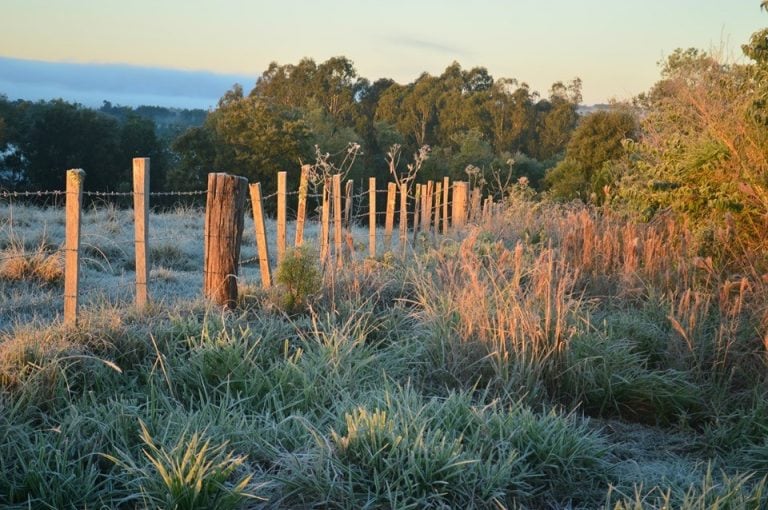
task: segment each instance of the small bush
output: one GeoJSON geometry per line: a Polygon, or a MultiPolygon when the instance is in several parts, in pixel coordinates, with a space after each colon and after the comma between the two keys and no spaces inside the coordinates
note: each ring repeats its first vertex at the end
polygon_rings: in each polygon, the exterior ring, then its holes
{"type": "Polygon", "coordinates": [[[276,280],[285,292],[280,294],[279,301],[280,308],[288,313],[299,313],[305,310],[309,303],[309,298],[320,290],[322,283],[322,278],[317,262],[318,258],[314,251],[303,246],[286,253],[277,270],[276,280]]]}

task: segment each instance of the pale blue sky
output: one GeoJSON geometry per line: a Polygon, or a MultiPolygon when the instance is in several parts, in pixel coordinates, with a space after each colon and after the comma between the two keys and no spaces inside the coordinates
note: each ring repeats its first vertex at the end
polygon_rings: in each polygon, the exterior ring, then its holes
{"type": "Polygon", "coordinates": [[[3,29],[0,33],[0,57],[85,63],[110,63],[258,76],[272,60],[293,64],[306,55],[320,61],[341,54],[353,59],[360,74],[372,80],[388,76],[400,82],[413,81],[423,70],[437,75],[455,59],[466,68],[482,64],[496,77],[509,77],[528,82],[535,90],[545,93],[553,81],[582,77],[585,103],[603,102],[611,98],[624,99],[648,89],[659,77],[656,63],[678,47],[726,50],[732,57],[740,57],[739,47],[752,33],[768,25],[768,15],[759,9],[759,0],[578,0],[472,0],[334,0],[324,1],[290,0],[271,1],[257,0],[2,0],[3,29]]]}

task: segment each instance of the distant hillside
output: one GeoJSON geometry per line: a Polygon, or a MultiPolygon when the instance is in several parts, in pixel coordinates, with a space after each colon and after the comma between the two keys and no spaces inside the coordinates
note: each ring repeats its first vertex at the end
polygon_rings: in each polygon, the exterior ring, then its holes
{"type": "Polygon", "coordinates": [[[161,105],[172,108],[214,109],[222,94],[236,83],[248,86],[256,82],[256,76],[225,74],[218,74],[210,72],[154,68],[116,64],[50,62],[0,57],[0,94],[6,95],[9,99],[48,100],[59,98],[98,109],[104,101],[136,107],[143,105],[161,105]]]}

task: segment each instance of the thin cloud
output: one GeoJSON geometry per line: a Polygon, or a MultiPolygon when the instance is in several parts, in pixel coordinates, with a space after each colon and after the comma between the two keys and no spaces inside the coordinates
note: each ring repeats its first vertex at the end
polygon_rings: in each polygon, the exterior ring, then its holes
{"type": "Polygon", "coordinates": [[[406,48],[427,51],[444,55],[459,57],[466,57],[470,53],[464,49],[459,47],[432,41],[425,40],[407,36],[385,36],[383,39],[389,43],[397,46],[401,46],[406,48]]]}

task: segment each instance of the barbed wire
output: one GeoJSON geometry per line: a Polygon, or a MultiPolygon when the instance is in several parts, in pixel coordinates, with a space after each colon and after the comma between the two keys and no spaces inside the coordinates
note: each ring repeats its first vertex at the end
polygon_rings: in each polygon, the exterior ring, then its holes
{"type": "Polygon", "coordinates": [[[50,191],[28,191],[20,192],[0,191],[0,198],[25,198],[34,197],[55,196],[59,196],[67,194],[65,191],[57,190],[52,190],[50,191]]]}

